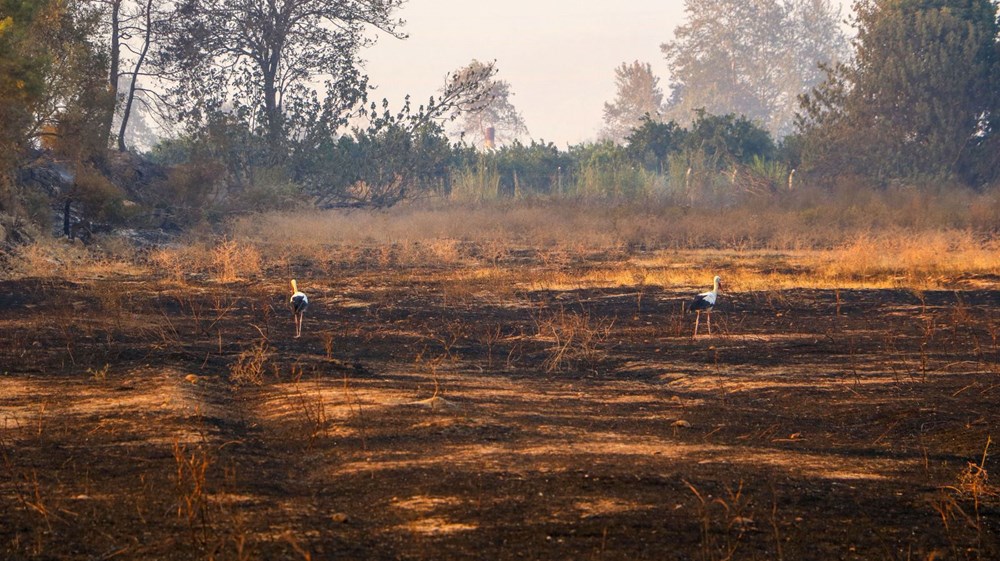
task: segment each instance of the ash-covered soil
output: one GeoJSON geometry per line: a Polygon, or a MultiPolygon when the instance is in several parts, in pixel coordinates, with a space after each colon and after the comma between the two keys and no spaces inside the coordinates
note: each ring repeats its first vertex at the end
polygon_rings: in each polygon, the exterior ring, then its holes
{"type": "Polygon", "coordinates": [[[532,290],[482,275],[457,281],[450,270],[356,269],[331,278],[300,272],[298,286],[311,296],[302,338],[295,339],[283,275],[242,283],[140,278],[0,282],[0,557],[7,559],[626,559],[1000,559],[1000,470],[990,438],[1000,436],[1000,291],[804,290],[724,293],[712,321],[713,333],[692,337],[693,316],[681,314],[681,304],[702,287],[532,290]]]}

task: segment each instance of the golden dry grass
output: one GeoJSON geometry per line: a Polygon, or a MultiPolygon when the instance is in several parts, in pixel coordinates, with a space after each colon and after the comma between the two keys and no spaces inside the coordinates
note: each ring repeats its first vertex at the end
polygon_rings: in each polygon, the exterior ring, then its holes
{"type": "Polygon", "coordinates": [[[133,251],[129,248],[116,244],[112,252],[88,249],[78,242],[74,243],[64,240],[48,240],[19,247],[12,257],[10,276],[17,278],[60,278],[70,280],[95,279],[111,277],[124,274],[139,274],[144,270],[138,265],[133,251]]]}
{"type": "Polygon", "coordinates": [[[156,271],[168,278],[180,281],[191,275],[202,275],[226,283],[255,278],[261,273],[264,261],[256,244],[236,241],[231,239],[223,239],[214,243],[198,242],[182,245],[158,248],[149,253],[149,262],[156,271]]]}
{"type": "MultiPolygon", "coordinates": [[[[961,281],[965,286],[1000,275],[1000,243],[992,229],[1000,215],[1000,204],[991,193],[946,197],[917,192],[887,194],[859,191],[837,197],[817,192],[800,193],[795,200],[757,201],[726,209],[685,208],[663,203],[603,204],[571,200],[500,201],[482,205],[405,205],[385,211],[310,211],[256,215],[235,220],[226,239],[205,238],[150,251],[143,264],[149,272],[180,282],[193,275],[226,283],[259,278],[268,270],[290,275],[304,268],[334,277],[345,267],[398,271],[415,277],[428,268],[449,271],[449,294],[463,298],[484,292],[506,293],[514,289],[554,289],[608,287],[701,287],[715,274],[723,275],[728,290],[747,291],[800,287],[903,288],[949,288],[961,281]]],[[[52,241],[21,248],[13,276],[53,277],[142,271],[138,261],[125,247],[101,253],[52,241]]]]}

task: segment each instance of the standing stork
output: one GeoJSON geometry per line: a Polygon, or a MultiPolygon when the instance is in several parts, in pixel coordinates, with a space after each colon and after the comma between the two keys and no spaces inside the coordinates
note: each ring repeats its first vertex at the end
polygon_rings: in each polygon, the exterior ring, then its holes
{"type": "Polygon", "coordinates": [[[295,337],[300,338],[304,313],[308,305],[308,297],[302,292],[298,290],[296,280],[291,279],[292,294],[289,303],[292,310],[295,323],[296,334],[295,337]]]}
{"type": "Polygon", "coordinates": [[[707,316],[707,320],[709,335],[711,331],[710,315],[716,303],[721,280],[720,276],[715,276],[714,279],[713,289],[711,291],[697,294],[688,309],[696,311],[696,320],[693,337],[697,335],[701,313],[705,312],[707,316]]]}

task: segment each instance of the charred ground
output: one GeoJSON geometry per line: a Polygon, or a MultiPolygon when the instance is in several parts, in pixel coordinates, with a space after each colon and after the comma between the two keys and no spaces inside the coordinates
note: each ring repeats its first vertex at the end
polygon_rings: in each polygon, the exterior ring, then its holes
{"type": "Polygon", "coordinates": [[[510,282],[507,274],[460,277],[447,269],[345,267],[333,279],[299,266],[299,286],[311,296],[302,339],[296,340],[285,301],[286,270],[249,282],[128,276],[72,281],[45,279],[0,282],[0,542],[6,559],[991,559],[1000,555],[1000,499],[987,475],[999,469],[988,448],[1000,422],[1000,290],[977,288],[943,291],[802,289],[726,292],[713,319],[713,336],[691,337],[692,320],[680,308],[697,287],[619,286],[613,288],[535,289],[510,282]]]}

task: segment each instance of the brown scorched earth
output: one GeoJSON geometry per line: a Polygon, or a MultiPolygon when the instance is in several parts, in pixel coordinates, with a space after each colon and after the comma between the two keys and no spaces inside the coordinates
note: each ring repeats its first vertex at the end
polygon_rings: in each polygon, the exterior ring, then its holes
{"type": "Polygon", "coordinates": [[[536,289],[513,282],[517,275],[459,279],[434,267],[397,270],[358,266],[331,278],[305,273],[298,282],[311,298],[302,338],[295,340],[283,271],[237,283],[134,277],[0,281],[0,557],[6,559],[492,559],[762,559],[1000,559],[1000,469],[991,438],[1000,436],[1000,290],[985,288],[944,291],[798,289],[724,293],[712,318],[713,333],[692,337],[693,317],[680,307],[698,287],[617,286],[612,288],[536,289]]]}

